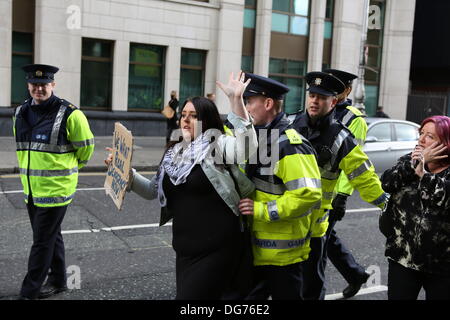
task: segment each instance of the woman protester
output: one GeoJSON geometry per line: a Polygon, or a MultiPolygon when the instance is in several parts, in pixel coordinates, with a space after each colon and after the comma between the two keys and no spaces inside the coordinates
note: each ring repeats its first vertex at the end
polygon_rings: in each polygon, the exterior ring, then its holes
{"type": "MultiPolygon", "coordinates": [[[[160,164],[157,174],[150,181],[132,169],[129,189],[146,199],[158,199],[161,206],[161,226],[173,218],[173,235],[172,244],[176,254],[176,299],[219,299],[229,297],[239,289],[230,286],[239,269],[241,253],[244,249],[244,236],[240,219],[238,205],[241,197],[248,196],[254,189],[254,185],[239,169],[237,165],[245,163],[244,155],[251,156],[257,149],[256,134],[243,102],[243,92],[250,81],[244,82],[244,75],[242,71],[236,78],[231,74],[228,84],[216,83],[229,98],[232,110],[227,119],[234,125],[236,137],[225,135],[223,123],[215,103],[205,97],[196,97],[186,100],[181,108],[180,129],[180,139],[169,144],[160,164]]],[[[107,165],[111,160],[111,155],[106,159],[107,165]]]]}
{"type": "Polygon", "coordinates": [[[402,157],[394,167],[384,172],[381,178],[383,189],[391,195],[387,210],[384,214],[390,222],[390,230],[384,233],[387,237],[385,254],[388,258],[389,265],[388,280],[388,300],[416,300],[421,287],[424,288],[427,300],[443,299],[450,300],[450,167],[450,118],[445,116],[432,116],[423,121],[419,130],[420,134],[418,144],[413,152],[402,157]]]}

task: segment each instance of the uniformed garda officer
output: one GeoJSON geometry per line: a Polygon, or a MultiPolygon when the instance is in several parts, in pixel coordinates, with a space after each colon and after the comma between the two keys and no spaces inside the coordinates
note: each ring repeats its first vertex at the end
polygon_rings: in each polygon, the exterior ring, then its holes
{"type": "Polygon", "coordinates": [[[61,224],[68,206],[71,202],[75,193],[78,179],[78,170],[85,165],[93,153],[94,147],[94,139],[85,115],[77,108],[67,101],[59,98],[52,93],[55,86],[54,75],[59,69],[51,65],[34,64],[22,67],[26,73],[27,85],[31,98],[27,100],[20,106],[16,108],[13,119],[18,161],[21,180],[33,233],[33,242],[28,263],[28,271],[23,281],[20,295],[21,299],[44,298],[56,293],[66,290],[66,277],[64,244],[61,232],[61,224]],[[47,275],[48,277],[46,284],[42,286],[47,275]]]}
{"type": "Polygon", "coordinates": [[[332,75],[321,72],[311,72],[304,76],[309,86],[309,92],[307,100],[307,112],[297,114],[293,124],[296,129],[311,142],[317,153],[322,182],[322,206],[313,217],[319,216],[312,224],[311,254],[304,267],[305,276],[303,293],[305,299],[323,299],[325,295],[325,290],[324,286],[325,276],[324,272],[326,260],[326,252],[322,249],[326,248],[326,233],[328,225],[328,211],[332,208],[333,192],[341,171],[344,171],[349,179],[350,184],[358,190],[362,199],[383,209],[387,198],[381,187],[381,183],[369,159],[348,129],[334,118],[335,114],[334,107],[337,101],[336,96],[345,90],[345,85],[338,79],[332,75]]]}
{"type": "MultiPolygon", "coordinates": [[[[355,295],[370,276],[361,265],[357,263],[354,257],[337,235],[334,226],[336,222],[341,220],[345,214],[347,198],[353,193],[353,188],[349,182],[344,172],[341,173],[335,188],[335,196],[332,203],[333,208],[330,212],[327,234],[328,239],[327,254],[329,259],[349,284],[343,291],[344,298],[348,298],[355,295]]],[[[359,145],[363,146],[366,138],[368,127],[363,114],[356,108],[352,106],[352,100],[348,98],[352,90],[352,81],[358,77],[351,73],[335,69],[326,69],[322,71],[333,75],[343,82],[346,90],[337,96],[338,101],[335,107],[335,118],[340,121],[351,131],[359,145]]]]}
{"type": "Polygon", "coordinates": [[[247,109],[252,118],[258,134],[258,152],[256,158],[250,158],[246,168],[246,173],[255,184],[256,190],[251,199],[243,199],[240,203],[241,214],[252,216],[251,228],[252,227],[255,276],[259,284],[250,295],[249,299],[263,299],[271,295],[273,299],[302,299],[302,265],[308,257],[310,249],[309,245],[312,208],[320,208],[321,190],[320,174],[314,150],[309,142],[294,129],[282,111],[283,96],[290,90],[285,85],[268,78],[252,74],[246,74],[246,79],[252,79],[244,94],[247,109]]]}

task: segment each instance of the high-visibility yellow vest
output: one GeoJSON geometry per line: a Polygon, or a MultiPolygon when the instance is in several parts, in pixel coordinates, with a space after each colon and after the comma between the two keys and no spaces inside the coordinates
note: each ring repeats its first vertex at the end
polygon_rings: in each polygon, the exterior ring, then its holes
{"type": "Polygon", "coordinates": [[[294,126],[301,134],[306,135],[316,150],[318,157],[318,162],[321,174],[322,194],[322,201],[320,211],[314,213],[315,221],[312,226],[312,237],[320,237],[324,236],[328,227],[328,211],[333,208],[331,204],[335,194],[335,187],[341,172],[344,172],[348,178],[350,184],[359,191],[360,195],[363,200],[381,208],[386,205],[387,197],[381,186],[381,182],[375,172],[374,167],[352,134],[342,123],[338,122],[334,119],[334,111],[318,121],[313,129],[309,124],[309,117],[307,113],[298,114],[293,123],[294,126]]]}
{"type": "Polygon", "coordinates": [[[65,100],[57,98],[47,112],[32,128],[24,118],[24,114],[31,111],[31,98],[22,105],[17,107],[13,119],[14,124],[13,129],[16,142],[16,151],[18,160],[20,177],[25,195],[25,203],[31,194],[34,205],[40,207],[52,207],[68,205],[72,200],[76,190],[78,178],[78,170],[84,166],[93,154],[94,148],[94,138],[85,115],[77,108],[65,100]]]}
{"type": "MultiPolygon", "coordinates": [[[[351,131],[359,145],[362,147],[364,144],[366,138],[368,127],[363,114],[356,108],[352,106],[347,103],[340,106],[336,106],[337,110],[336,114],[340,115],[335,117],[339,120],[351,131]]],[[[353,188],[349,182],[347,177],[344,172],[341,172],[340,176],[336,185],[335,193],[341,193],[349,195],[353,194],[353,188]]]]}
{"type": "Polygon", "coordinates": [[[254,201],[254,214],[252,222],[254,265],[273,265],[282,266],[292,264],[306,260],[309,256],[312,218],[313,208],[320,208],[321,190],[320,172],[317,164],[314,150],[309,142],[293,129],[285,116],[271,126],[270,130],[279,130],[280,136],[274,141],[269,141],[264,145],[259,144],[259,155],[271,149],[273,143],[278,147],[278,159],[273,163],[263,164],[259,156],[257,165],[253,164],[250,158],[247,172],[250,178],[255,184],[256,189],[252,197],[254,201]]]}

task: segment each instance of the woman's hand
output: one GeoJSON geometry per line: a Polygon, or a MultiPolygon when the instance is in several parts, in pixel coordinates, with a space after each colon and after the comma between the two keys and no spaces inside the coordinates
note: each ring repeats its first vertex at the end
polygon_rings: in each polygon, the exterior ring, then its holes
{"type": "Polygon", "coordinates": [[[246,198],[245,199],[241,199],[238,206],[240,211],[242,215],[254,215],[254,201],[250,199],[246,198]]]}
{"type": "Polygon", "coordinates": [[[250,82],[251,79],[249,79],[245,82],[244,83],[245,78],[245,74],[241,70],[236,78],[235,79],[233,71],[231,73],[227,84],[224,84],[218,81],[216,81],[217,86],[231,99],[237,98],[241,98],[247,86],[250,82]]]}
{"type": "Polygon", "coordinates": [[[441,155],[442,153],[446,151],[447,147],[441,143],[435,142],[429,146],[424,149],[423,149],[422,153],[424,162],[424,164],[429,164],[427,163],[433,162],[437,160],[443,159],[448,157],[448,155],[441,155]]]}
{"type": "Polygon", "coordinates": [[[105,150],[108,150],[106,151],[110,152],[107,157],[108,158],[104,159],[104,163],[109,167],[110,164],[112,163],[113,157],[112,153],[113,149],[109,147],[106,147],[105,150]]]}

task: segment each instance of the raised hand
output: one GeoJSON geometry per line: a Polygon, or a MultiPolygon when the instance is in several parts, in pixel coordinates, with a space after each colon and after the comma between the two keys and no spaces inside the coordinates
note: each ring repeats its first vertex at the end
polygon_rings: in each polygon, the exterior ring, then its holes
{"type": "Polygon", "coordinates": [[[231,99],[232,98],[241,98],[247,86],[250,82],[251,79],[249,79],[245,82],[244,83],[245,78],[245,74],[241,70],[238,75],[235,77],[233,72],[230,73],[229,79],[227,84],[224,84],[219,81],[216,81],[217,86],[231,99]]]}
{"type": "Polygon", "coordinates": [[[429,146],[423,149],[422,153],[423,157],[424,163],[425,164],[436,161],[437,160],[443,159],[448,157],[448,155],[442,155],[442,153],[446,151],[447,147],[444,145],[438,142],[434,142],[429,146]]]}

